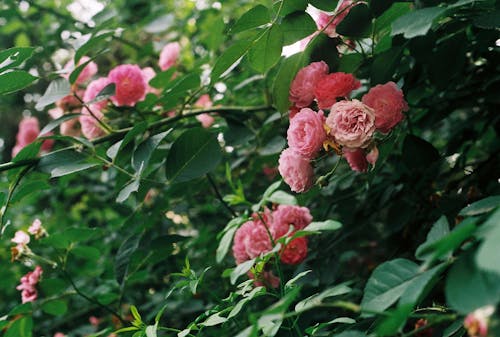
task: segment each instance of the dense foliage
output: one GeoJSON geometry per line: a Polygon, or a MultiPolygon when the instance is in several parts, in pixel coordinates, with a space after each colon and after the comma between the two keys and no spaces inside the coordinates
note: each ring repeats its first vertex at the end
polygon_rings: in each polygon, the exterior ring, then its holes
{"type": "Polygon", "coordinates": [[[351,337],[376,336],[500,336],[500,320],[496,309],[500,301],[500,148],[499,5],[495,0],[420,1],[357,0],[163,1],[20,1],[7,0],[0,4],[0,158],[0,335],[5,336],[328,336],[351,337]]]}

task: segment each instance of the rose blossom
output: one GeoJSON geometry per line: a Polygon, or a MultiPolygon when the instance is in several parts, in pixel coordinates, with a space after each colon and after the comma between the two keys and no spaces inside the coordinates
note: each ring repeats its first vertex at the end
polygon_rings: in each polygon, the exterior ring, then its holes
{"type": "Polygon", "coordinates": [[[56,332],[53,337],[66,337],[66,335],[60,332],[56,332]]]}
{"type": "Polygon", "coordinates": [[[373,110],[358,100],[354,100],[350,101],[342,101],[338,102],[332,106],[330,114],[326,120],[326,124],[330,129],[330,135],[334,137],[338,144],[351,148],[364,148],[368,146],[375,130],[375,114],[373,110]]]}
{"type": "Polygon", "coordinates": [[[28,232],[32,235],[34,235],[36,239],[38,239],[44,235],[46,234],[46,232],[42,225],[41,221],[39,219],[35,219],[31,225],[28,229],[28,232]]]}
{"type": "Polygon", "coordinates": [[[110,98],[116,106],[134,106],[139,101],[143,99],[146,93],[147,84],[144,78],[140,66],[129,64],[124,64],[116,67],[110,71],[108,78],[111,83],[115,83],[116,87],[115,91],[115,95],[110,98]]]}
{"type": "Polygon", "coordinates": [[[304,108],[290,121],[290,125],[287,132],[287,138],[289,146],[296,152],[306,158],[313,158],[321,148],[327,136],[323,126],[325,118],[321,110],[317,113],[308,108],[304,108]]]}
{"type": "MultiPolygon", "coordinates": [[[[98,67],[96,63],[91,60],[83,69],[80,73],[78,77],[75,82],[75,84],[82,84],[89,80],[93,76],[98,73],[98,67]]],[[[70,60],[64,67],[67,72],[62,76],[68,80],[72,71],[76,68],[74,65],[74,61],[70,60]]],[[[90,57],[84,56],[78,61],[78,66],[79,66],[90,60],[90,57]]]]}
{"type": "MultiPolygon", "coordinates": [[[[104,135],[104,130],[100,126],[98,122],[86,109],[79,118],[79,121],[81,125],[81,130],[83,135],[87,138],[91,140],[99,137],[104,135]]],[[[102,119],[104,115],[101,111],[97,109],[92,109],[93,105],[90,105],[90,108],[97,119],[102,119]]]]}
{"type": "Polygon", "coordinates": [[[284,180],[290,187],[292,191],[299,193],[307,191],[312,187],[314,174],[313,169],[308,159],[303,157],[290,148],[286,148],[281,154],[279,160],[279,171],[284,180]]]}
{"type": "Polygon", "coordinates": [[[239,264],[245,261],[255,258],[261,254],[270,251],[272,248],[271,242],[268,231],[266,227],[271,221],[271,216],[269,210],[267,210],[259,217],[254,214],[254,219],[246,222],[236,231],[233,244],[233,254],[236,260],[236,263],[239,264]]]}
{"type": "Polygon", "coordinates": [[[280,258],[282,262],[286,264],[295,265],[300,263],[306,258],[307,254],[307,239],[304,237],[300,237],[294,239],[287,244],[280,254],[280,258]]]}
{"type": "Polygon", "coordinates": [[[196,118],[202,125],[203,128],[209,128],[215,121],[214,117],[207,113],[202,113],[204,114],[197,115],[196,118]]]}
{"type": "Polygon", "coordinates": [[[353,1],[349,0],[343,0],[345,1],[340,1],[334,15],[330,15],[322,11],[318,11],[317,17],[315,20],[317,25],[320,30],[324,29],[324,33],[333,38],[337,36],[336,28],[348,14],[351,9],[347,9],[352,5],[353,1]],[[328,24],[333,17],[335,17],[332,22],[328,26],[328,24]]]}
{"type": "Polygon", "coordinates": [[[43,272],[42,268],[40,266],[36,266],[35,271],[29,272],[21,278],[21,284],[16,287],[16,289],[21,291],[22,303],[32,302],[36,300],[38,293],[36,289],[36,286],[39,281],[41,276],[43,272]]]}
{"type": "Polygon", "coordinates": [[[298,72],[291,84],[289,98],[291,102],[295,103],[296,107],[301,108],[309,106],[314,99],[314,89],[317,82],[322,78],[328,74],[328,66],[325,62],[322,61],[318,62],[314,62],[303,68],[298,72]]]}
{"type": "MultiPolygon", "coordinates": [[[[56,106],[60,108],[64,111],[68,111],[73,112],[73,111],[81,109],[82,105],[80,101],[72,94],[70,94],[66,96],[55,102],[56,106]]],[[[82,97],[84,93],[83,90],[77,90],[76,93],[78,97],[82,97]]]]}
{"type": "MultiPolygon", "coordinates": [[[[112,82],[107,78],[99,78],[89,83],[87,87],[83,96],[83,101],[87,103],[95,99],[100,92],[109,84],[112,82]]],[[[107,100],[103,100],[96,102],[92,103],[92,111],[97,110],[95,109],[102,110],[107,104],[107,100]]]]}
{"type": "MultiPolygon", "coordinates": [[[[40,130],[39,125],[38,119],[35,117],[26,117],[21,120],[19,124],[19,128],[18,132],[16,136],[16,144],[12,151],[12,157],[14,157],[26,146],[32,143],[36,140],[39,135],[40,130]]],[[[52,147],[54,141],[50,139],[43,141],[41,148],[42,151],[45,152],[49,151],[52,147]]]]}
{"type": "MultiPolygon", "coordinates": [[[[202,125],[204,128],[208,128],[215,122],[215,118],[213,117],[208,113],[202,113],[204,114],[197,115],[196,118],[202,125]]],[[[213,106],[213,102],[211,100],[209,95],[208,94],[204,94],[196,101],[194,105],[197,106],[204,108],[209,108],[213,106]]]]}
{"type": "Polygon", "coordinates": [[[308,208],[304,207],[289,205],[279,205],[274,211],[272,215],[272,221],[270,229],[273,234],[274,239],[276,240],[288,233],[291,224],[293,225],[294,231],[301,230],[311,223],[312,219],[313,219],[308,208]]]}
{"type": "Polygon", "coordinates": [[[163,48],[160,54],[159,61],[159,67],[164,71],[168,69],[174,65],[177,61],[179,57],[180,51],[180,46],[178,42],[172,42],[174,43],[169,43],[163,47],[163,48]]]}
{"type": "Polygon", "coordinates": [[[26,246],[30,241],[30,236],[25,232],[21,230],[18,231],[17,230],[14,236],[11,240],[11,242],[15,243],[18,245],[26,246]]]}
{"type": "MultiPolygon", "coordinates": [[[[75,117],[60,124],[60,132],[62,135],[75,137],[80,135],[81,132],[79,126],[78,122],[78,118],[75,117]]],[[[64,115],[64,111],[60,108],[56,107],[48,110],[48,113],[52,119],[57,119],[64,115]]]]}
{"type": "Polygon", "coordinates": [[[317,82],[314,88],[314,94],[317,100],[319,109],[330,109],[334,103],[336,103],[337,98],[342,98],[349,97],[352,91],[359,88],[361,85],[360,81],[358,80],[351,74],[340,72],[336,72],[323,77],[317,82]]]}
{"type": "Polygon", "coordinates": [[[464,326],[468,333],[470,337],[486,337],[488,334],[488,327],[489,319],[493,314],[495,310],[495,307],[490,305],[491,306],[482,307],[467,315],[464,321],[464,326]]]}
{"type": "Polygon", "coordinates": [[[349,165],[353,171],[362,172],[366,172],[368,167],[368,163],[365,156],[364,150],[360,148],[354,149],[349,149],[345,148],[343,154],[349,165]]]}
{"type": "Polygon", "coordinates": [[[366,160],[373,166],[375,166],[379,156],[379,151],[377,147],[375,145],[366,156],[366,160]]]}
{"type": "Polygon", "coordinates": [[[369,90],[369,92],[362,97],[362,102],[375,110],[375,125],[377,129],[383,133],[387,133],[404,118],[402,112],[408,110],[408,105],[404,98],[402,90],[398,88],[394,82],[389,82],[382,85],[377,85],[369,90]]]}

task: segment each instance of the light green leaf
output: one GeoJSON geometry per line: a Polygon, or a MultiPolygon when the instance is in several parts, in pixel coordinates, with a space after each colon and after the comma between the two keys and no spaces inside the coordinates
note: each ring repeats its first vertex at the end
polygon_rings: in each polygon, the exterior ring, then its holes
{"type": "Polygon", "coordinates": [[[253,266],[255,262],[255,259],[251,259],[240,264],[231,272],[230,278],[230,282],[234,285],[237,279],[241,276],[247,273],[253,266]]]}
{"type": "Polygon", "coordinates": [[[292,195],[283,191],[276,191],[268,198],[268,202],[285,205],[297,205],[298,203],[296,198],[292,195]]]}
{"type": "Polygon", "coordinates": [[[428,8],[419,9],[411,12],[402,16],[395,20],[392,24],[392,31],[391,35],[394,36],[399,34],[403,34],[406,39],[410,39],[414,37],[426,35],[431,28],[435,20],[442,14],[447,10],[441,7],[426,7],[428,8]]]}
{"type": "Polygon", "coordinates": [[[334,297],[342,295],[349,293],[352,289],[344,284],[342,284],[337,286],[327,289],[322,292],[318,294],[313,295],[299,302],[295,306],[295,312],[303,312],[322,305],[325,299],[330,297],[334,297]]]}
{"type": "Polygon", "coordinates": [[[235,34],[240,32],[261,26],[270,22],[271,18],[270,13],[268,8],[262,5],[257,5],[242,15],[239,19],[234,25],[231,29],[231,33],[235,34]]]}
{"type": "Polygon", "coordinates": [[[43,96],[40,98],[35,107],[40,110],[53,103],[63,98],[71,93],[71,89],[70,84],[68,80],[64,78],[58,78],[50,83],[45,92],[43,96]]]}

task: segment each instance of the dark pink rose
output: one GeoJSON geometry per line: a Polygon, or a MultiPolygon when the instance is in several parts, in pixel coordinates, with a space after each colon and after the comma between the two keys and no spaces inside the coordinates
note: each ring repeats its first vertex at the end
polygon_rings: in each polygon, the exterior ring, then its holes
{"type": "Polygon", "coordinates": [[[139,66],[130,64],[123,64],[125,65],[120,65],[111,70],[108,76],[109,81],[116,84],[115,95],[110,98],[116,106],[133,106],[140,100],[144,99],[147,88],[147,84],[143,76],[142,70],[139,66]]]}
{"type": "Polygon", "coordinates": [[[303,108],[309,106],[314,99],[314,89],[317,82],[329,73],[328,65],[322,61],[320,62],[314,62],[303,68],[298,72],[291,84],[289,99],[299,108],[303,108]]]}
{"type": "Polygon", "coordinates": [[[319,109],[331,109],[332,105],[336,103],[337,98],[349,98],[352,91],[359,88],[361,85],[360,81],[358,80],[351,74],[340,72],[336,72],[323,77],[318,81],[316,83],[314,90],[314,94],[317,100],[319,109]]]}
{"type": "Polygon", "coordinates": [[[287,244],[280,254],[280,258],[282,262],[286,264],[295,265],[301,263],[307,256],[307,248],[308,250],[307,239],[304,237],[301,237],[294,239],[287,244]]]}

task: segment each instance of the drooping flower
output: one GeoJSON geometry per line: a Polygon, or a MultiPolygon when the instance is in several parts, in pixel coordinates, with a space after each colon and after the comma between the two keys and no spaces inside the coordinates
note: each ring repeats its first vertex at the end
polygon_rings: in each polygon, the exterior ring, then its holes
{"type": "Polygon", "coordinates": [[[369,92],[362,97],[362,102],[373,109],[375,112],[375,123],[376,129],[383,133],[387,133],[400,122],[403,120],[404,116],[402,112],[408,110],[408,105],[404,98],[402,90],[393,82],[389,82],[382,85],[377,85],[369,90],[369,92]]]}
{"type": "Polygon", "coordinates": [[[115,95],[110,98],[116,106],[133,106],[140,100],[144,99],[147,88],[147,84],[144,78],[140,67],[132,64],[124,64],[118,66],[111,70],[108,76],[110,83],[115,83],[115,95]]]}
{"type": "Polygon", "coordinates": [[[303,68],[298,72],[291,84],[289,98],[291,102],[295,104],[296,107],[301,108],[309,106],[313,101],[315,96],[314,92],[316,84],[324,77],[328,74],[329,69],[327,64],[322,61],[318,62],[314,62],[303,68]]]}
{"type": "Polygon", "coordinates": [[[325,119],[322,111],[316,112],[308,108],[304,108],[290,121],[290,125],[287,132],[287,138],[289,146],[296,152],[306,158],[314,158],[322,146],[327,136],[323,126],[325,119]]]}
{"type": "Polygon", "coordinates": [[[495,307],[490,305],[491,306],[486,306],[478,309],[473,312],[468,314],[464,321],[464,326],[468,333],[470,337],[486,337],[488,334],[488,326],[490,317],[492,316],[495,310],[495,307]]]}
{"type": "Polygon", "coordinates": [[[181,50],[180,45],[178,42],[172,42],[164,46],[160,54],[159,61],[159,65],[160,69],[164,71],[175,65],[179,57],[180,51],[181,50]]]}
{"type": "Polygon", "coordinates": [[[38,283],[43,272],[42,268],[40,266],[36,266],[35,271],[29,272],[20,279],[21,284],[16,287],[17,290],[21,291],[22,303],[32,302],[37,299],[38,293],[36,287],[37,283],[38,283]]]}
{"type": "Polygon", "coordinates": [[[341,101],[334,104],[329,115],[326,120],[326,124],[330,131],[330,135],[333,136],[336,142],[341,145],[350,148],[366,148],[369,144],[375,130],[375,112],[369,107],[356,99],[351,101],[341,101]]]}
{"type": "Polygon", "coordinates": [[[351,92],[356,89],[360,88],[361,84],[352,74],[340,72],[336,72],[323,77],[318,81],[316,83],[314,90],[314,94],[317,100],[319,109],[330,109],[336,102],[338,98],[345,98],[350,97],[351,92]]]}
{"type": "Polygon", "coordinates": [[[279,160],[279,171],[284,180],[290,187],[292,191],[299,193],[305,192],[312,187],[313,183],[314,172],[309,160],[298,154],[292,148],[286,148],[281,154],[279,160]]]}

